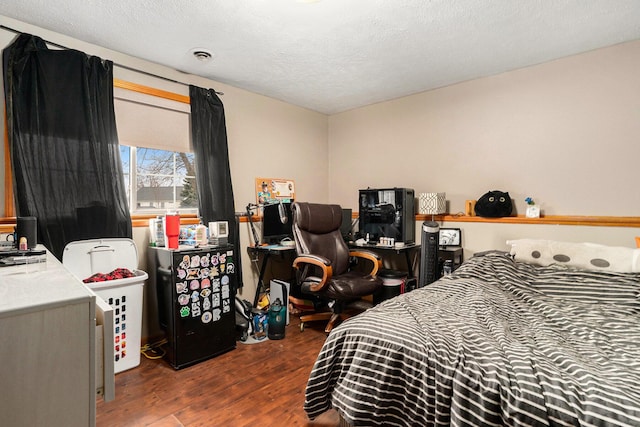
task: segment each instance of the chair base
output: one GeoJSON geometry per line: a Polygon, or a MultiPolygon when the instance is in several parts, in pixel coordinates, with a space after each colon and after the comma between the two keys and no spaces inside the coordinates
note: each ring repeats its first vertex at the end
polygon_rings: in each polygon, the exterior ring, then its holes
{"type": "Polygon", "coordinates": [[[333,328],[339,321],[343,321],[352,316],[345,313],[336,313],[329,311],[328,312],[312,313],[313,314],[301,315],[300,318],[301,325],[300,327],[302,332],[304,329],[304,325],[306,322],[320,320],[330,320],[325,327],[325,332],[330,333],[333,328]]]}

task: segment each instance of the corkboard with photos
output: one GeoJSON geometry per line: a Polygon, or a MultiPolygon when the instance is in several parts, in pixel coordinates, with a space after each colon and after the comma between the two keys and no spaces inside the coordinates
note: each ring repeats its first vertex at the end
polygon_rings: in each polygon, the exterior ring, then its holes
{"type": "Polygon", "coordinates": [[[255,181],[256,201],[258,205],[268,204],[282,201],[283,202],[293,201],[295,198],[295,184],[293,180],[289,179],[257,177],[255,181]]]}

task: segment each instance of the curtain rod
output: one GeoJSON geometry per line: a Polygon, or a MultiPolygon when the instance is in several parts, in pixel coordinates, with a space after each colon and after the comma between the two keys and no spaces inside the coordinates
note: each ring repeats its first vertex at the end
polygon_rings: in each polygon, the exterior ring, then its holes
{"type": "MultiPolygon", "coordinates": [[[[128,66],[113,62],[114,66],[139,73],[149,76],[157,78],[174,83],[189,86],[190,84],[155,74],[128,66]]],[[[4,25],[0,24],[0,28],[17,34],[23,34],[24,32],[15,29],[4,25]]],[[[61,49],[72,50],[65,46],[43,39],[45,43],[61,49]]],[[[218,95],[224,95],[224,92],[214,91],[218,95]]]]}

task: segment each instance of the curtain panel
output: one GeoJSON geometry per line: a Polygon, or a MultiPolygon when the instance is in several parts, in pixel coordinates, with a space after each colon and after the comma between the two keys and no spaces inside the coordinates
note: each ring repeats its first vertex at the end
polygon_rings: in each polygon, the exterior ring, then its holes
{"type": "Polygon", "coordinates": [[[235,246],[236,262],[239,287],[242,287],[242,277],[241,256],[239,240],[239,222],[235,215],[234,199],[229,162],[228,146],[224,107],[221,101],[213,89],[206,89],[190,85],[189,89],[191,110],[191,135],[196,167],[196,178],[199,203],[199,210],[202,220],[205,225],[212,221],[226,220],[229,224],[229,242],[235,246]]]}
{"type": "Polygon", "coordinates": [[[71,241],[94,238],[131,237],[132,231],[119,151],[113,103],[113,63],[75,50],[49,50],[41,38],[23,33],[3,51],[3,66],[10,155],[14,181],[14,191],[17,216],[36,216],[38,221],[38,239],[60,260],[64,247],[71,241]]]}

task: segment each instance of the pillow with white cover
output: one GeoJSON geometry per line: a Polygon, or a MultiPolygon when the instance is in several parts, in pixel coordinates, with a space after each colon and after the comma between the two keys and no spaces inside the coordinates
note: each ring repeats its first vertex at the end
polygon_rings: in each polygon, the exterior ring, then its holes
{"type": "Polygon", "coordinates": [[[572,267],[600,271],[610,271],[622,273],[640,272],[640,249],[636,249],[624,247],[616,247],[590,243],[576,243],[537,239],[520,239],[506,241],[511,247],[510,253],[516,261],[545,266],[553,264],[560,264],[572,267]]]}

